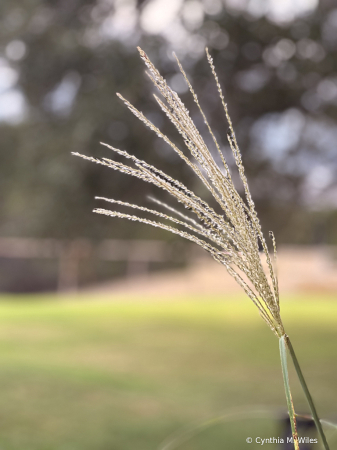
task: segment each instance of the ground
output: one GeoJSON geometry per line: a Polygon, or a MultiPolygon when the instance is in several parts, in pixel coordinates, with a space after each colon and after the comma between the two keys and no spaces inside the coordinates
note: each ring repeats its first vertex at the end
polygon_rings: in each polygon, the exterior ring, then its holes
{"type": "MultiPolygon", "coordinates": [[[[254,306],[243,295],[178,297],[161,302],[137,297],[88,295],[61,297],[52,296],[3,298],[0,304],[0,398],[0,448],[8,450],[144,450],[164,448],[160,444],[171,435],[222,415],[227,417],[186,435],[188,439],[172,449],[187,450],[247,449],[245,437],[259,435],[266,437],[279,433],[274,417],[282,415],[286,408],[279,359],[277,340],[259,316],[254,306]]],[[[337,305],[333,295],[300,295],[283,298],[282,312],[286,329],[289,333],[321,416],[334,421],[337,417],[336,404],[337,353],[336,338],[337,305]]],[[[296,411],[306,413],[308,409],[293,371],[290,374],[296,411]]],[[[250,449],[257,448],[257,444],[250,444],[250,449]]],[[[271,443],[268,448],[278,448],[271,443]]]]}
{"type": "MultiPolygon", "coordinates": [[[[188,295],[223,296],[241,293],[241,289],[234,280],[219,263],[215,262],[206,252],[202,251],[196,253],[187,269],[148,275],[133,276],[128,279],[124,279],[118,282],[110,282],[91,287],[85,291],[98,292],[108,292],[112,294],[136,295],[140,293],[144,296],[159,299],[163,297],[170,299],[176,296],[188,295]]],[[[335,247],[320,246],[312,247],[281,246],[277,255],[276,269],[278,273],[281,295],[286,294],[309,294],[314,292],[318,294],[334,294],[337,299],[337,256],[335,247]]]]}

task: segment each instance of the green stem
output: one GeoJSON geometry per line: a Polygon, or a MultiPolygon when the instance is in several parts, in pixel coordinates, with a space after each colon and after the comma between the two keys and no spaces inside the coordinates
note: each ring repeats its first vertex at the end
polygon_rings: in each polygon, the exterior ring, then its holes
{"type": "Polygon", "coordinates": [[[309,405],[312,415],[314,421],[319,434],[322,440],[325,450],[329,450],[329,446],[326,439],[323,429],[310,393],[304,378],[296,356],[293,348],[289,338],[286,334],[285,336],[285,340],[291,356],[300,382],[305,395],[309,405]]]}
{"type": "Polygon", "coordinates": [[[299,445],[295,413],[290,389],[288,371],[287,361],[286,342],[286,335],[283,335],[279,340],[280,355],[281,361],[282,371],[286,397],[291,427],[295,450],[299,450],[299,445]]]}

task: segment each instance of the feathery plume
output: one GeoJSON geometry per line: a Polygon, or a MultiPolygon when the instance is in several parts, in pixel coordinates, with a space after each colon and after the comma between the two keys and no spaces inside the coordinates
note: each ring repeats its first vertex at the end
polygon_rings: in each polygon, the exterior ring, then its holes
{"type": "MultiPolygon", "coordinates": [[[[147,74],[161,95],[162,99],[154,96],[160,107],[179,132],[190,155],[188,156],[127,100],[122,95],[117,94],[133,114],[167,143],[192,170],[205,186],[221,208],[222,214],[218,213],[202,199],[180,182],[153,166],[122,150],[103,144],[110,149],[130,161],[132,165],[122,163],[106,158],[99,159],[75,153],[74,154],[88,160],[141,179],[166,191],[187,209],[194,214],[194,218],[187,216],[173,207],[155,199],[151,198],[159,207],[169,210],[174,216],[149,208],[108,198],[97,197],[95,198],[153,215],[163,221],[157,221],[108,209],[98,208],[93,211],[96,213],[140,222],[169,231],[197,244],[210,253],[215,260],[223,265],[257,307],[261,316],[278,337],[285,335],[280,315],[278,282],[249,188],[235,134],[222,91],[214,66],[212,58],[206,48],[207,57],[224,110],[225,116],[229,126],[228,140],[244,189],[245,201],[240,195],[234,185],[228,165],[204,112],[201,107],[197,96],[179,60],[175,54],[179,69],[186,81],[191,94],[201,114],[222,161],[223,169],[218,166],[204,140],[190,116],[189,112],[175,91],[173,91],[142,49],[138,48],[140,55],[148,70],[147,74]],[[261,244],[267,263],[267,272],[264,271],[259,250],[261,244]]],[[[276,247],[274,235],[271,235],[276,258],[276,247]]]]}
{"type": "MultiPolygon", "coordinates": [[[[143,223],[169,231],[197,244],[209,253],[218,262],[223,265],[257,307],[261,316],[279,339],[282,369],[295,450],[300,450],[296,426],[296,417],[289,385],[286,352],[288,348],[325,450],[329,449],[318,415],[289,338],[285,333],[280,314],[278,281],[256,211],[249,187],[232,123],[211,55],[206,51],[208,61],[229,127],[227,137],[244,190],[244,200],[234,186],[229,167],[192,86],[178,58],[174,55],[192,96],[201,114],[222,161],[223,169],[218,166],[204,140],[191,118],[187,109],[176,92],[171,89],[142,49],[138,48],[141,57],[148,69],[147,73],[163,98],[154,97],[160,107],[179,132],[190,155],[188,156],[127,100],[121,95],[117,94],[134,115],[166,142],[193,171],[208,190],[219,206],[222,212],[218,213],[207,203],[181,183],[155,167],[124,151],[102,143],[111,150],[129,161],[129,165],[106,158],[99,159],[75,153],[75,155],[151,183],[167,192],[195,216],[193,218],[159,200],[150,198],[154,203],[170,212],[173,216],[157,210],[117,200],[100,197],[95,198],[117,205],[125,206],[134,210],[156,216],[159,221],[98,207],[94,212],[112,217],[122,218],[143,223]],[[264,270],[259,249],[260,245],[267,262],[267,271],[264,270]]],[[[270,232],[274,253],[274,263],[276,260],[276,244],[274,234],[270,232]]]]}

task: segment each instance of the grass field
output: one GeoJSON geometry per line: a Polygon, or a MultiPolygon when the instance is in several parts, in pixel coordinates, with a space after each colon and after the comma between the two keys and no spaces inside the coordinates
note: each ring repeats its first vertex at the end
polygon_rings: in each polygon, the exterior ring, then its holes
{"type": "MultiPolygon", "coordinates": [[[[0,306],[0,450],[148,450],[160,448],[161,442],[174,433],[222,414],[229,414],[228,418],[206,427],[176,448],[183,450],[253,449],[261,446],[245,443],[246,436],[279,436],[272,416],[286,407],[280,367],[277,341],[248,300],[241,297],[223,300],[219,298],[176,299],[172,301],[144,301],[130,298],[96,299],[88,297],[68,298],[47,297],[3,297],[0,306]],[[258,416],[229,416],[234,410],[248,411],[262,408],[268,410],[263,419],[258,416]]],[[[282,311],[286,328],[289,333],[321,416],[333,420],[337,418],[337,304],[331,296],[305,298],[284,298],[282,311]]],[[[295,375],[291,371],[291,382],[297,412],[308,412],[295,375]]],[[[271,444],[268,448],[279,448],[271,444]]]]}

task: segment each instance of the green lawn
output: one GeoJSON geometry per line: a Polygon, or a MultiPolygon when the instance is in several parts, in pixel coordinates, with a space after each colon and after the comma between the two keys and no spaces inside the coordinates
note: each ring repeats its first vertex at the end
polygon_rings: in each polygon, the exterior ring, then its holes
{"type": "MultiPolygon", "coordinates": [[[[262,446],[245,442],[246,436],[279,436],[273,417],[286,406],[280,367],[277,340],[258,315],[253,305],[244,298],[221,299],[217,298],[175,299],[171,301],[146,301],[128,298],[98,299],[91,297],[68,298],[46,297],[3,297],[0,306],[0,450],[156,450],[169,435],[223,414],[228,418],[206,427],[176,448],[183,450],[254,449],[262,446]],[[248,412],[260,408],[270,411],[260,417],[248,412]],[[233,414],[238,410],[247,411],[242,416],[233,414]]],[[[284,298],[282,310],[285,326],[294,346],[321,416],[333,420],[337,419],[337,302],[330,297],[312,296],[308,298],[284,298]]],[[[296,409],[299,413],[308,411],[295,376],[291,371],[291,382],[296,409]]],[[[269,449],[276,449],[278,445],[268,445],[269,449]]]]}

